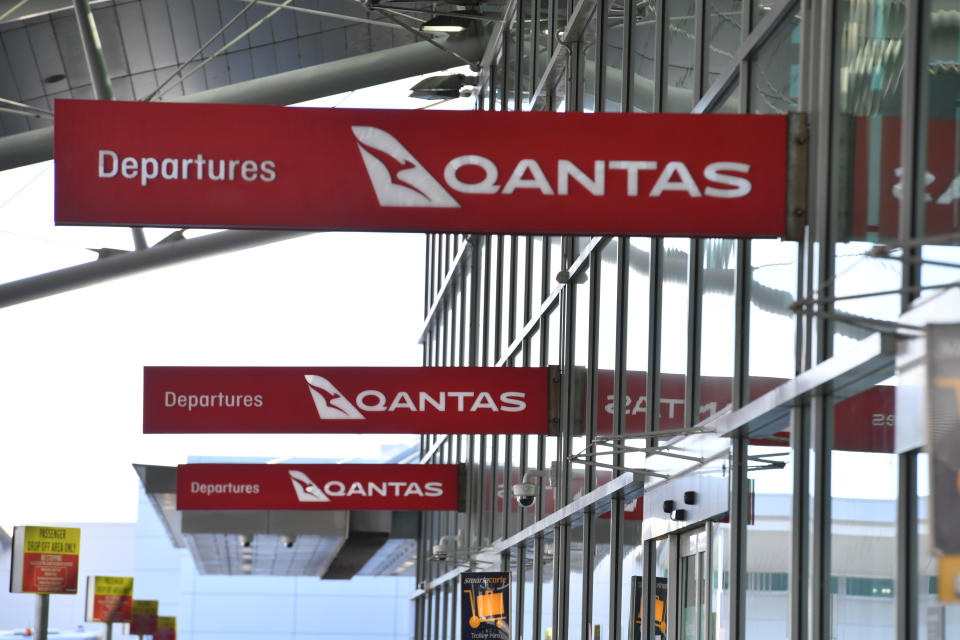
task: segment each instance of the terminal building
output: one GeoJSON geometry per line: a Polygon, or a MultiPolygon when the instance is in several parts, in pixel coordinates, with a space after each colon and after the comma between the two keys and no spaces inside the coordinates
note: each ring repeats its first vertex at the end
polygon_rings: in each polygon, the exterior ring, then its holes
{"type": "MultiPolygon", "coordinates": [[[[960,592],[947,538],[935,538],[938,525],[949,527],[957,464],[948,447],[931,446],[926,414],[941,398],[927,387],[926,377],[950,350],[949,339],[929,326],[950,326],[960,315],[956,286],[960,252],[960,12],[954,0],[775,0],[509,0],[417,9],[467,19],[465,32],[430,46],[404,30],[368,24],[307,32],[299,26],[245,49],[254,66],[225,65],[225,75],[203,74],[179,91],[200,100],[288,104],[361,85],[471,62],[478,78],[456,77],[453,95],[474,81],[477,110],[705,114],[793,114],[790,143],[794,170],[805,178],[800,193],[784,194],[793,238],[427,234],[422,323],[423,366],[550,367],[557,393],[551,435],[423,435],[416,464],[459,463],[466,470],[463,510],[420,514],[402,560],[415,575],[413,637],[434,640],[461,638],[461,573],[474,570],[511,572],[509,637],[528,640],[940,639],[960,635],[960,592]]],[[[152,246],[116,261],[0,287],[0,301],[11,304],[148,266],[152,246]]],[[[0,167],[50,158],[48,131],[24,116],[1,115],[0,167]]],[[[158,259],[170,262],[283,238],[281,231],[240,238],[227,232],[201,244],[187,240],[158,259]]],[[[63,26],[57,13],[6,23],[0,35],[8,51],[16,37],[63,26]]],[[[136,74],[131,48],[119,76],[132,98],[142,99],[156,88],[155,78],[136,74]]],[[[21,98],[46,101],[57,95],[105,97],[90,82],[82,90],[65,85],[21,98]]],[[[96,17],[124,16],[137,2],[95,4],[96,17]]],[[[146,2],[131,23],[165,33],[146,2]]],[[[949,396],[939,418],[956,421],[949,396]]],[[[168,2],[169,18],[190,3],[168,2]]],[[[367,3],[375,16],[389,2],[367,3]]],[[[15,59],[6,65],[27,77],[15,59]]]]}

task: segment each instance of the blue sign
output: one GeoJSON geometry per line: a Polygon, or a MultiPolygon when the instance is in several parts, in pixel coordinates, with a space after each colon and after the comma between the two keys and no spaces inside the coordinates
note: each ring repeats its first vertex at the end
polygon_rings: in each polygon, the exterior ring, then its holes
{"type": "Polygon", "coordinates": [[[507,572],[470,572],[461,574],[461,640],[510,640],[510,584],[511,574],[507,572]]]}

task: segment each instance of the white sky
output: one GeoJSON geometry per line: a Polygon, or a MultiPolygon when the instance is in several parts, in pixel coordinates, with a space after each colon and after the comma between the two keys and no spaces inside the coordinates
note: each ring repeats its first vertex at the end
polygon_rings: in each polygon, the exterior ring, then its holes
{"type": "MultiPolygon", "coordinates": [[[[193,455],[350,458],[379,455],[381,444],[416,443],[418,436],[230,435],[142,435],[142,367],[146,365],[360,366],[421,365],[421,349],[417,342],[423,320],[424,234],[320,233],[297,239],[162,268],[0,310],[0,526],[9,533],[13,526],[54,522],[135,522],[138,482],[132,463],[175,465],[193,455]]],[[[0,173],[0,282],[9,282],[94,259],[88,248],[133,248],[129,229],[53,227],[53,168],[50,162],[0,173]]],[[[316,106],[418,108],[430,103],[405,97],[415,78],[317,101],[316,106]]],[[[472,99],[447,102],[438,108],[472,108],[472,99]]],[[[170,230],[147,230],[151,245],[170,230]]]]}

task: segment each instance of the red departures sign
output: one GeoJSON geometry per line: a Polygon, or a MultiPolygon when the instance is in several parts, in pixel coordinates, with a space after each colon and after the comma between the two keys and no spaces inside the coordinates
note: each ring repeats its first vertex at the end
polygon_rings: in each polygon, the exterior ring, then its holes
{"type": "Polygon", "coordinates": [[[786,221],[787,121],[785,115],[510,113],[287,108],[266,106],[112,102],[57,100],[55,139],[57,224],[282,229],[657,235],[725,237],[772,237],[785,235],[786,221]]]}
{"type": "Polygon", "coordinates": [[[143,433],[505,433],[547,434],[549,425],[549,381],[548,368],[404,367],[144,367],[143,433]]]}
{"type": "Polygon", "coordinates": [[[458,506],[458,465],[362,464],[188,464],[179,466],[177,472],[177,510],[456,510],[458,506]]]}

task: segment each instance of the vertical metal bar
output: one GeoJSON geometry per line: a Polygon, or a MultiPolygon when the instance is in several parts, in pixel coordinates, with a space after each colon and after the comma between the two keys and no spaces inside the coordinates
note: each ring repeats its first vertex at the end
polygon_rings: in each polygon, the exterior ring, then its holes
{"type": "MultiPolygon", "coordinates": [[[[750,112],[750,93],[751,71],[749,58],[740,60],[739,69],[738,100],[741,114],[750,112]]],[[[741,43],[745,42],[751,31],[754,23],[753,16],[753,0],[743,0],[741,7],[741,43]]]]}
{"type": "Polygon", "coordinates": [[[737,250],[735,284],[734,319],[735,334],[734,339],[734,370],[732,396],[733,407],[738,409],[750,401],[750,377],[749,364],[750,308],[752,281],[751,256],[751,245],[749,240],[737,240],[737,250]]]}
{"type": "MultiPolygon", "coordinates": [[[[74,9],[95,98],[99,100],[115,100],[115,96],[107,67],[93,13],[87,0],[74,0],[74,9]]],[[[142,250],[148,248],[142,228],[132,227],[135,250],[142,250]]]]}
{"type": "Polygon", "coordinates": [[[811,520],[809,493],[809,458],[810,444],[809,409],[803,405],[792,409],[790,438],[791,442],[793,471],[793,485],[791,530],[790,597],[789,639],[806,640],[811,637],[809,622],[810,591],[807,583],[809,567],[810,530],[811,520]]]}
{"type": "Polygon", "coordinates": [[[554,527],[554,554],[553,571],[554,581],[552,627],[553,627],[553,640],[566,640],[569,636],[567,627],[569,594],[568,590],[569,574],[569,569],[564,557],[564,549],[568,548],[567,530],[569,525],[563,523],[554,527]]]}
{"type": "Polygon", "coordinates": [[[655,604],[656,578],[656,540],[648,540],[643,542],[641,605],[641,612],[648,612],[643,615],[641,626],[641,638],[634,638],[630,640],[638,640],[654,638],[654,626],[655,616],[651,613],[656,611],[655,604]]]}
{"type": "Polygon", "coordinates": [[[494,242],[494,236],[486,236],[483,260],[483,270],[484,274],[482,295],[483,299],[483,308],[485,317],[482,323],[481,357],[479,363],[482,367],[490,364],[490,324],[496,322],[496,318],[492,317],[490,304],[491,288],[491,265],[494,242]]]}
{"type": "Polygon", "coordinates": [[[594,111],[599,112],[605,111],[605,98],[607,85],[606,72],[607,65],[606,34],[605,26],[611,0],[596,0],[596,14],[594,18],[596,26],[595,49],[595,66],[593,87],[595,94],[594,111]]]}
{"type": "MultiPolygon", "coordinates": [[[[584,405],[584,434],[587,443],[594,443],[597,433],[598,393],[599,334],[602,267],[601,254],[606,244],[601,242],[591,253],[588,261],[590,277],[589,286],[587,341],[587,366],[584,405]]],[[[584,511],[582,530],[582,593],[581,616],[581,638],[590,638],[592,634],[593,616],[593,569],[595,561],[595,512],[592,506],[584,511]]],[[[583,492],[587,493],[596,487],[596,473],[594,468],[589,466],[584,469],[584,479],[583,492]]],[[[616,592],[610,592],[610,598],[615,599],[616,592]]]]}
{"type": "Polygon", "coordinates": [[[692,91],[694,96],[694,105],[698,102],[703,95],[706,86],[705,77],[707,64],[706,66],[705,62],[707,47],[705,41],[705,0],[695,0],[694,9],[694,52],[693,69],[694,79],[692,91]]]}
{"type": "MultiPolygon", "coordinates": [[[[616,309],[614,383],[614,402],[613,435],[618,436],[625,433],[626,396],[626,365],[628,342],[628,313],[630,238],[622,235],[618,240],[617,251],[616,286],[616,309]]],[[[609,590],[610,596],[608,627],[612,639],[621,638],[621,609],[624,597],[622,593],[624,526],[624,505],[622,494],[617,493],[611,500],[610,521],[610,573],[609,590]]],[[[618,467],[624,466],[624,454],[616,453],[613,457],[612,464],[618,467]]],[[[632,6],[634,0],[627,0],[632,6]]]]}
{"type": "Polygon", "coordinates": [[[48,632],[49,610],[49,594],[37,594],[35,602],[35,618],[34,622],[35,632],[34,634],[38,640],[47,640],[48,632]]]}
{"type": "Polygon", "coordinates": [[[811,592],[809,596],[811,619],[809,629],[811,638],[831,638],[831,576],[832,556],[830,540],[831,532],[830,494],[831,480],[830,456],[832,448],[832,403],[829,396],[818,395],[811,399],[812,437],[812,484],[814,492],[811,516],[812,532],[809,559],[811,574],[809,585],[811,592]]]}
{"type": "Polygon", "coordinates": [[[517,0],[516,7],[516,36],[514,40],[517,52],[514,64],[514,93],[515,97],[514,108],[515,111],[522,111],[522,89],[523,49],[524,33],[523,8],[526,3],[524,0],[517,0]]]}
{"type": "Polygon", "coordinates": [[[690,244],[690,256],[688,264],[688,300],[687,353],[685,387],[685,406],[689,409],[684,412],[684,426],[694,426],[699,420],[700,395],[699,391],[702,325],[703,278],[703,239],[691,239],[690,244]]]}
{"type": "Polygon", "coordinates": [[[496,262],[495,261],[497,287],[495,294],[494,342],[493,363],[499,362],[501,356],[503,340],[503,292],[505,288],[503,279],[504,265],[504,244],[505,236],[498,235],[496,262]]]}
{"type": "MultiPolygon", "coordinates": [[[[508,317],[507,334],[507,344],[512,345],[516,336],[517,314],[518,302],[517,298],[518,280],[519,276],[518,271],[518,244],[520,240],[519,236],[513,235],[511,237],[509,261],[509,272],[510,276],[509,289],[508,317]]],[[[515,359],[510,365],[515,367],[515,359]]]]}
{"type": "Polygon", "coordinates": [[[534,540],[532,611],[533,616],[531,637],[538,639],[542,637],[543,623],[543,569],[544,551],[543,549],[544,541],[541,535],[537,535],[534,540]]]}
{"type": "Polygon", "coordinates": [[[115,97],[104,56],[95,20],[91,9],[88,0],[74,0],[74,8],[86,60],[96,100],[115,100],[115,97]]]}
{"type": "Polygon", "coordinates": [[[897,556],[895,582],[895,637],[899,640],[913,640],[918,637],[919,617],[919,576],[917,567],[919,542],[918,538],[917,453],[912,452],[899,455],[896,533],[897,556]]]}
{"type": "MultiPolygon", "coordinates": [[[[680,537],[674,534],[669,537],[668,560],[668,569],[667,573],[668,581],[666,610],[667,630],[667,640],[680,640],[682,636],[679,627],[680,559],[680,537]]],[[[655,611],[654,608],[647,611],[655,611]]]]}
{"type": "Polygon", "coordinates": [[[662,329],[661,322],[661,313],[663,278],[663,238],[652,238],[651,243],[649,277],[650,286],[649,295],[649,307],[648,360],[646,384],[646,431],[656,431],[659,427],[660,387],[659,380],[662,329]]]}
{"type": "MultiPolygon", "coordinates": [[[[510,434],[504,434],[505,441],[504,454],[503,477],[501,488],[502,492],[501,505],[502,516],[500,537],[505,540],[510,534],[511,530],[510,525],[512,510],[510,507],[511,489],[513,474],[513,436],[510,434]]],[[[518,482],[523,478],[517,478],[518,482]]]]}
{"type": "Polygon", "coordinates": [[[745,603],[747,568],[747,526],[749,514],[747,465],[748,449],[748,438],[743,436],[733,438],[731,449],[730,513],[731,549],[730,576],[730,616],[729,627],[731,640],[743,640],[746,636],[746,610],[745,603]]]}
{"type": "MultiPolygon", "coordinates": [[[[899,238],[906,240],[925,234],[925,192],[923,175],[926,169],[927,143],[925,132],[928,108],[928,75],[925,69],[929,11],[932,4],[923,0],[906,5],[904,48],[901,131],[901,154],[900,165],[903,169],[901,183],[905,196],[899,202],[899,238]]],[[[897,553],[895,584],[895,637],[899,640],[913,640],[918,637],[919,613],[917,452],[899,455],[899,478],[896,531],[897,553]]],[[[922,266],[918,259],[922,249],[910,247],[903,250],[901,308],[906,311],[914,296],[915,287],[922,281],[922,266]]]]}
{"type": "Polygon", "coordinates": [[[634,24],[636,17],[636,0],[624,0],[624,20],[622,42],[622,57],[620,107],[620,112],[631,112],[635,93],[634,80],[633,40],[634,24]]]}
{"type": "Polygon", "coordinates": [[[514,618],[513,626],[515,630],[512,637],[516,640],[522,639],[525,620],[524,602],[525,594],[525,576],[526,550],[527,542],[523,541],[515,547],[516,559],[516,568],[514,584],[515,585],[514,618]]]}
{"type": "MultiPolygon", "coordinates": [[[[900,165],[903,169],[901,180],[902,193],[910,195],[899,200],[899,236],[902,241],[924,234],[925,182],[923,178],[926,162],[925,126],[927,109],[927,73],[923,67],[926,59],[925,44],[927,2],[919,1],[906,4],[903,74],[900,165]]],[[[901,262],[903,290],[901,304],[904,310],[915,296],[913,287],[921,282],[921,264],[910,258],[919,258],[920,250],[914,247],[904,248],[904,258],[901,262]]]]}
{"type": "Polygon", "coordinates": [[[666,64],[665,57],[666,28],[667,24],[665,15],[666,9],[666,0],[656,0],[656,29],[654,53],[655,67],[654,73],[653,112],[659,112],[663,111],[665,88],[665,80],[664,65],[666,64]]]}

